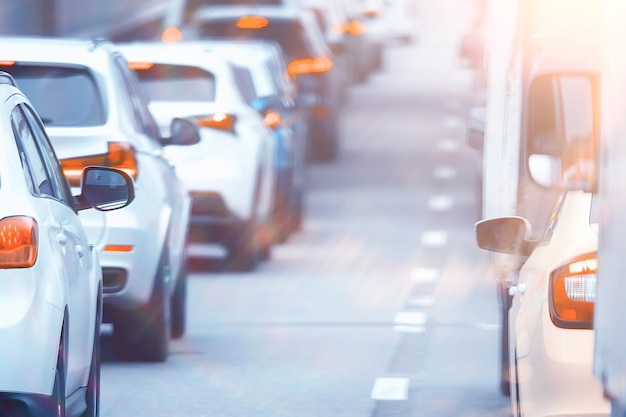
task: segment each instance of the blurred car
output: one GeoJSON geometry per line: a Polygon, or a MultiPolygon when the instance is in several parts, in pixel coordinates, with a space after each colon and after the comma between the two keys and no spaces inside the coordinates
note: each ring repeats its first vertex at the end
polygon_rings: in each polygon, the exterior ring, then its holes
{"type": "Polygon", "coordinates": [[[365,29],[365,36],[367,40],[372,46],[374,53],[373,64],[376,69],[380,69],[382,66],[384,51],[387,47],[399,45],[406,45],[413,42],[417,23],[411,11],[409,0],[360,0],[360,13],[365,29]]]}
{"type": "Polygon", "coordinates": [[[295,86],[290,78],[286,76],[286,66],[280,46],[274,42],[254,40],[250,41],[221,40],[211,42],[209,48],[225,56],[230,60],[246,85],[242,89],[246,102],[260,112],[266,125],[271,126],[275,141],[274,167],[276,176],[271,233],[274,242],[284,242],[289,234],[300,229],[303,217],[306,179],[306,155],[308,128],[306,108],[300,104],[295,86]]]}
{"type": "Polygon", "coordinates": [[[34,106],[16,86],[12,76],[0,71],[0,117],[4,128],[0,148],[0,198],[3,202],[0,209],[0,344],[4,347],[0,367],[0,416],[76,416],[95,417],[99,415],[100,395],[100,335],[103,283],[98,254],[85,233],[77,212],[93,208],[106,211],[121,209],[133,201],[133,179],[122,171],[92,166],[82,172],[80,194],[73,197],[69,185],[34,106]]]}
{"type": "Polygon", "coordinates": [[[274,165],[275,143],[271,128],[263,123],[263,117],[244,100],[255,92],[245,90],[249,87],[245,73],[237,70],[224,55],[214,51],[204,42],[186,42],[171,44],[155,41],[124,44],[120,48],[139,78],[142,87],[148,96],[150,109],[157,121],[163,134],[167,134],[173,118],[192,118],[200,130],[201,141],[192,146],[167,146],[167,158],[176,166],[176,170],[192,200],[191,228],[189,238],[194,254],[201,254],[202,250],[198,245],[219,244],[228,250],[229,269],[248,271],[254,270],[262,259],[269,259],[272,241],[269,229],[272,217],[275,182],[274,165]]]}
{"type": "Polygon", "coordinates": [[[222,38],[237,39],[261,39],[275,41],[281,46],[288,62],[287,67],[289,74],[294,78],[300,93],[317,96],[317,103],[309,108],[309,146],[312,159],[327,161],[332,160],[338,155],[340,144],[340,116],[342,104],[342,90],[343,74],[334,64],[333,55],[317,25],[313,13],[297,7],[285,6],[264,6],[233,5],[229,6],[212,6],[198,9],[185,33],[194,39],[222,38]]]}
{"type": "Polygon", "coordinates": [[[508,317],[508,361],[512,416],[609,415],[609,401],[603,397],[601,385],[592,372],[594,340],[593,322],[594,304],[597,288],[598,209],[596,195],[581,191],[568,191],[554,208],[550,223],[540,241],[528,241],[531,234],[529,221],[521,217],[506,217],[483,220],[476,224],[476,236],[479,247],[496,252],[527,256],[521,268],[517,285],[510,288],[512,302],[508,317]]]}
{"type": "Polygon", "coordinates": [[[38,111],[71,185],[77,188],[83,168],[92,165],[103,165],[122,169],[135,179],[135,204],[113,212],[83,211],[80,215],[89,237],[99,252],[102,266],[105,322],[113,323],[113,350],[116,357],[149,361],[162,361],[167,358],[170,336],[180,337],[184,334],[186,307],[187,251],[185,243],[188,231],[190,199],[171,165],[162,155],[164,143],[181,143],[182,137],[161,138],[137,79],[114,44],[107,41],[28,37],[2,37],[0,41],[1,69],[11,73],[38,111]]]}

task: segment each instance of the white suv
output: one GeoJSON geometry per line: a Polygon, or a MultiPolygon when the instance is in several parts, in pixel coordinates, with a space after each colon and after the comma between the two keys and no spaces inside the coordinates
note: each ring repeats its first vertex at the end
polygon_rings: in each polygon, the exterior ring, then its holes
{"type": "Polygon", "coordinates": [[[82,174],[80,194],[74,197],[40,119],[33,106],[15,85],[15,81],[6,73],[0,73],[0,180],[0,333],[0,342],[3,352],[0,362],[0,416],[74,416],[95,417],[99,415],[100,357],[100,327],[102,316],[102,275],[97,252],[85,233],[77,212],[94,207],[98,210],[121,209],[133,200],[134,189],[132,178],[123,172],[104,167],[90,167],[82,174]]]}
{"type": "Polygon", "coordinates": [[[90,238],[100,253],[104,286],[104,321],[113,323],[113,349],[116,357],[149,361],[163,361],[167,357],[170,334],[179,338],[184,332],[186,301],[186,237],[189,223],[190,201],[172,166],[161,154],[164,143],[180,143],[180,137],[161,138],[136,78],[115,45],[109,42],[71,39],[0,37],[1,69],[11,73],[38,110],[71,185],[76,187],[82,170],[88,165],[104,165],[122,169],[134,177],[136,198],[131,206],[112,212],[82,212],[81,219],[90,238]]]}

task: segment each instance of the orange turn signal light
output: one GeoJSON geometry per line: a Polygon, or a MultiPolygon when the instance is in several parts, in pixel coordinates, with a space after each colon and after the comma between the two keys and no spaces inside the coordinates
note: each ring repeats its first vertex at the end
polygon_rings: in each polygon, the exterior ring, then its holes
{"type": "Polygon", "coordinates": [[[134,246],[130,245],[106,245],[103,250],[106,252],[132,252],[134,246]]]}
{"type": "Polygon", "coordinates": [[[0,60],[0,66],[14,66],[16,63],[16,61],[12,60],[0,60]]]}
{"type": "Polygon", "coordinates": [[[33,218],[25,216],[14,216],[10,217],[6,217],[0,220],[0,268],[25,268],[32,267],[37,259],[38,249],[38,227],[37,223],[33,218]]]}
{"type": "Polygon", "coordinates": [[[235,117],[228,114],[221,112],[216,113],[206,117],[202,117],[197,119],[197,124],[202,127],[208,127],[223,130],[233,131],[235,124],[235,117]]]}
{"type": "Polygon", "coordinates": [[[94,155],[63,159],[61,163],[64,172],[68,180],[72,186],[76,186],[80,185],[80,179],[84,168],[90,165],[112,167],[122,170],[134,178],[137,178],[137,162],[134,148],[129,144],[122,142],[108,142],[108,152],[103,154],[94,155]]]}
{"type": "Polygon", "coordinates": [[[332,69],[333,63],[331,59],[326,56],[317,56],[319,57],[301,59],[295,60],[290,62],[287,68],[288,73],[293,76],[314,73],[321,73],[326,72],[332,69]]]}
{"type": "Polygon", "coordinates": [[[348,26],[348,31],[351,35],[356,36],[362,35],[365,31],[365,25],[360,21],[355,19],[350,22],[348,26]]]}
{"type": "Polygon", "coordinates": [[[236,26],[241,29],[261,29],[266,27],[269,25],[269,21],[265,18],[261,16],[242,16],[236,21],[236,26]]]}

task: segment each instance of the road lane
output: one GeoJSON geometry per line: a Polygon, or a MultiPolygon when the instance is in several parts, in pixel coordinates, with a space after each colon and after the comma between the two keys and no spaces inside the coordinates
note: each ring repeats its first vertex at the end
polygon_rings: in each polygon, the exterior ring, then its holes
{"type": "Polygon", "coordinates": [[[102,381],[102,417],[179,416],[269,417],[506,416],[508,402],[497,391],[497,302],[486,264],[486,255],[475,247],[471,227],[478,216],[475,153],[464,145],[464,119],[472,100],[472,75],[456,66],[455,45],[471,11],[466,0],[419,2],[416,32],[418,43],[387,50],[383,71],[350,91],[342,126],[342,150],[338,161],[311,167],[304,230],[273,250],[273,259],[251,274],[195,270],[189,281],[189,331],[184,339],[172,343],[172,356],[163,364],[120,363],[109,359],[104,362],[102,381]]]}

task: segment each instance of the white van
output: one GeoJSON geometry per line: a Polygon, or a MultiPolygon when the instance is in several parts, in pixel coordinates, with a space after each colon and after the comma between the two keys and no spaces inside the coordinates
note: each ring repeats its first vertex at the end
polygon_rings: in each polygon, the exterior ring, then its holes
{"type": "MultiPolygon", "coordinates": [[[[599,31],[601,15],[597,0],[580,0],[574,8],[570,2],[559,0],[492,0],[489,4],[489,33],[486,101],[485,107],[471,110],[468,134],[469,145],[482,151],[482,218],[487,219],[515,216],[524,218],[530,225],[530,234],[525,240],[529,242],[540,241],[551,222],[551,215],[563,189],[593,189],[594,181],[593,175],[576,182],[568,179],[568,172],[575,170],[575,165],[566,166],[567,160],[580,161],[580,152],[584,149],[593,161],[599,129],[599,95],[602,42],[599,31]]],[[[531,253],[531,245],[510,253],[492,253],[490,273],[496,278],[501,308],[501,392],[509,396],[508,315],[520,268],[531,253]]]]}

